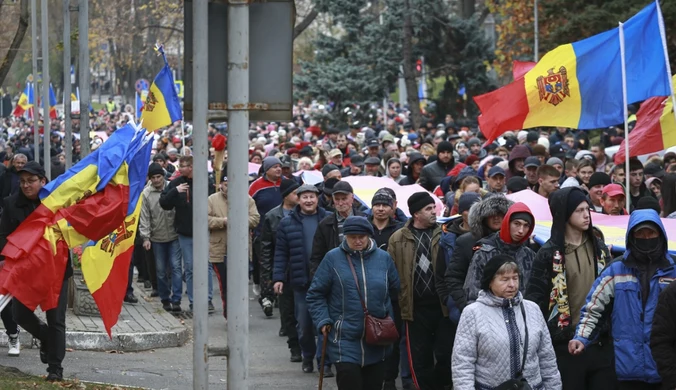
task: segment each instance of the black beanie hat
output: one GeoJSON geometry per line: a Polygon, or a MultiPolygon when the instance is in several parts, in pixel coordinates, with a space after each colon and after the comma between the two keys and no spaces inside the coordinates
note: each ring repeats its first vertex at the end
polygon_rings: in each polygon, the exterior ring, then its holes
{"type": "Polygon", "coordinates": [[[280,185],[280,192],[283,199],[294,191],[300,186],[295,180],[287,179],[283,178],[280,185]]]}
{"type": "Polygon", "coordinates": [[[661,212],[661,208],[658,200],[655,198],[651,196],[642,196],[637,203],[636,210],[646,209],[650,209],[655,210],[658,214],[661,212]]]}
{"type": "Polygon", "coordinates": [[[323,176],[324,177],[325,177],[331,172],[335,170],[339,170],[339,169],[336,165],[332,164],[327,164],[323,166],[321,171],[323,176]]]}
{"type": "Polygon", "coordinates": [[[148,169],[148,177],[151,177],[158,174],[164,175],[165,174],[164,170],[160,164],[153,162],[155,163],[151,163],[148,169]]]}
{"type": "Polygon", "coordinates": [[[597,185],[602,185],[604,186],[612,183],[609,175],[604,172],[594,172],[591,176],[589,182],[589,189],[597,185]]]}
{"type": "MultiPolygon", "coordinates": [[[[509,263],[514,263],[518,265],[513,257],[509,255],[503,254],[499,254],[494,256],[488,261],[484,267],[482,276],[481,277],[481,284],[480,286],[482,290],[489,291],[489,287],[491,282],[495,276],[497,272],[504,264],[509,263]]],[[[517,271],[520,273],[520,270],[517,271]]]]}
{"type": "Polygon", "coordinates": [[[565,215],[565,219],[567,222],[572,214],[582,202],[588,202],[587,198],[583,190],[575,191],[570,191],[568,198],[567,196],[567,201],[565,215]]]}
{"type": "Polygon", "coordinates": [[[439,143],[437,147],[437,154],[441,153],[442,152],[448,152],[453,153],[453,146],[450,142],[446,141],[443,141],[439,143]]]}
{"type": "Polygon", "coordinates": [[[435,202],[428,192],[416,192],[408,198],[407,202],[409,210],[409,212],[411,215],[427,206],[429,204],[434,204],[435,202]]]}
{"type": "Polygon", "coordinates": [[[534,222],[533,217],[530,213],[526,212],[516,212],[510,215],[509,223],[517,219],[526,221],[527,222],[528,222],[532,227],[534,222]]]}

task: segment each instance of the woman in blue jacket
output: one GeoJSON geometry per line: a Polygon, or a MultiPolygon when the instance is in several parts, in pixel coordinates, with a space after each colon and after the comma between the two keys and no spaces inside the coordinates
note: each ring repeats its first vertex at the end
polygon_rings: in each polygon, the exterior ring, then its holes
{"type": "Polygon", "coordinates": [[[388,253],[378,248],[372,238],[374,233],[372,226],[365,217],[352,217],[346,219],[343,226],[345,238],[339,247],[328,252],[320,264],[307,294],[307,302],[314,324],[318,330],[328,336],[327,352],[329,361],[335,363],[338,390],[357,390],[380,389],[384,378],[384,360],[391,351],[391,346],[378,346],[367,344],[364,335],[364,314],[360,301],[359,290],[371,315],[380,318],[393,314],[390,297],[397,297],[399,286],[399,278],[393,261],[388,253]],[[358,291],[348,260],[352,262],[359,285],[358,291]]]}

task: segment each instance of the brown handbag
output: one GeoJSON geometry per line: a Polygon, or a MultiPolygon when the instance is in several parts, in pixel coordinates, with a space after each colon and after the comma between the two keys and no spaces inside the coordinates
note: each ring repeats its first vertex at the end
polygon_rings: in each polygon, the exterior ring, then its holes
{"type": "Polygon", "coordinates": [[[347,260],[351,270],[356,286],[364,314],[365,340],[367,344],[381,346],[387,346],[399,341],[399,335],[395,323],[392,318],[388,315],[384,318],[377,318],[371,315],[366,307],[364,300],[362,297],[357,276],[353,265],[350,256],[346,254],[347,260]]]}

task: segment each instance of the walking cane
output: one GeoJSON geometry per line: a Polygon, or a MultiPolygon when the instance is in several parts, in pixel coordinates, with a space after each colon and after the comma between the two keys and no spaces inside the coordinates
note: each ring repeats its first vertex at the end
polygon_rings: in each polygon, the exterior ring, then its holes
{"type": "Polygon", "coordinates": [[[328,332],[322,332],[324,336],[323,338],[322,347],[322,351],[321,355],[319,383],[318,390],[322,390],[323,385],[324,371],[325,358],[327,345],[328,336],[328,332]]]}

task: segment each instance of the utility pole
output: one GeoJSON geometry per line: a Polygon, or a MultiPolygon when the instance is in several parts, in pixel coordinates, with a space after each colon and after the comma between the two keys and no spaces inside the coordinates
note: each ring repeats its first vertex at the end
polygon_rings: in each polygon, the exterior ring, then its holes
{"type": "Polygon", "coordinates": [[[209,90],[208,80],[208,0],[193,0],[193,81],[194,85],[193,92],[193,124],[194,128],[193,149],[193,194],[192,198],[193,216],[193,317],[193,390],[208,390],[208,317],[207,303],[209,268],[208,260],[209,236],[207,221],[208,178],[206,169],[208,160],[207,121],[208,95],[204,92],[209,90]]]}
{"type": "Polygon", "coordinates": [[[63,12],[64,22],[63,39],[64,43],[63,54],[63,65],[64,91],[63,106],[64,106],[65,146],[66,170],[70,168],[72,164],[72,130],[71,107],[71,96],[72,88],[70,76],[71,62],[71,47],[70,36],[71,32],[70,7],[70,0],[63,0],[63,12]]]}
{"type": "MultiPolygon", "coordinates": [[[[228,179],[229,219],[227,240],[228,246],[228,256],[233,259],[248,259],[249,238],[248,229],[248,138],[249,116],[249,51],[250,27],[249,0],[230,0],[227,14],[228,40],[228,72],[227,76],[228,84],[227,102],[228,106],[228,179]]],[[[227,276],[228,321],[227,328],[228,339],[227,378],[228,389],[237,390],[248,390],[249,325],[248,282],[248,263],[239,261],[229,261],[227,276]]]]}
{"type": "MultiPolygon", "coordinates": [[[[43,83],[42,92],[43,120],[43,126],[44,130],[43,134],[44,162],[45,176],[51,180],[51,165],[50,142],[50,134],[51,130],[49,112],[49,105],[50,101],[49,96],[50,85],[49,64],[48,20],[48,0],[41,0],[41,11],[42,55],[42,79],[43,83]]],[[[35,154],[39,153],[38,149],[35,154]]]]}
{"type": "Polygon", "coordinates": [[[90,65],[88,41],[88,0],[78,0],[78,7],[79,12],[78,17],[79,39],[78,37],[79,51],[79,76],[80,98],[80,131],[81,153],[80,158],[87,156],[90,152],[89,120],[90,86],[90,65]]]}
{"type": "Polygon", "coordinates": [[[37,64],[38,55],[37,40],[37,7],[36,0],[31,0],[31,18],[32,60],[33,91],[33,124],[34,146],[34,161],[39,162],[39,141],[38,120],[39,116],[37,104],[38,85],[37,80],[38,67],[37,64]]]}
{"type": "Polygon", "coordinates": [[[538,63],[539,59],[539,33],[538,10],[538,0],[534,0],[534,62],[538,63]]]}

